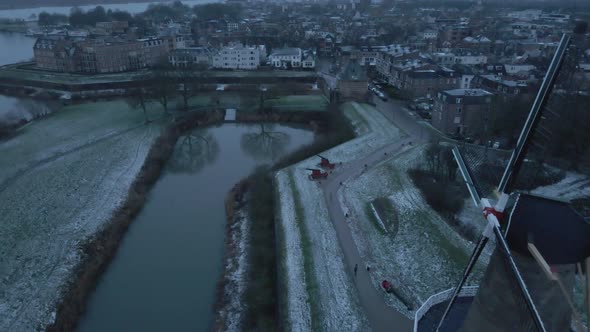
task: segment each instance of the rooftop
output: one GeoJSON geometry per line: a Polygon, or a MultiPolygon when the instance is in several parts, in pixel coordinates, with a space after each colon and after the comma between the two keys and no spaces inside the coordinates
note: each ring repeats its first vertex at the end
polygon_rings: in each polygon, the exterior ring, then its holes
{"type": "Polygon", "coordinates": [[[271,56],[297,56],[301,54],[301,49],[299,48],[284,48],[280,49],[277,49],[272,52],[271,56]]]}
{"type": "Polygon", "coordinates": [[[443,92],[447,94],[447,95],[460,97],[463,96],[490,96],[493,94],[483,89],[454,89],[452,90],[447,90],[443,92]]]}

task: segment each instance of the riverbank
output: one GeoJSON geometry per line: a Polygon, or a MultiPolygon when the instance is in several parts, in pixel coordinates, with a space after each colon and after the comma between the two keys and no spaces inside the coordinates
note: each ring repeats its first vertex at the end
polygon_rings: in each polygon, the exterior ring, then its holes
{"type": "Polygon", "coordinates": [[[275,218],[276,199],[274,192],[273,175],[275,171],[313,156],[325,150],[340,144],[354,137],[352,127],[340,112],[306,112],[304,113],[269,113],[265,114],[255,113],[238,114],[238,121],[246,122],[306,123],[316,131],[316,138],[312,144],[303,147],[279,160],[272,168],[261,170],[236,184],[228,194],[225,205],[227,218],[224,266],[224,270],[218,283],[214,310],[216,315],[212,331],[265,330],[280,330],[282,319],[280,313],[281,293],[278,281],[278,258],[275,218]],[[256,233],[249,232],[256,228],[256,233]]]}
{"type": "MultiPolygon", "coordinates": [[[[15,94],[28,94],[32,91],[50,93],[58,96],[67,93],[73,98],[80,98],[111,95],[123,95],[127,89],[143,86],[151,71],[147,69],[137,71],[106,74],[82,74],[45,71],[34,68],[34,62],[26,62],[7,65],[0,67],[0,88],[15,94]]],[[[205,85],[209,85],[214,92],[218,84],[231,84],[252,85],[258,92],[258,87],[261,83],[268,84],[281,84],[287,82],[305,84],[313,84],[319,79],[315,71],[268,70],[246,71],[233,71],[215,70],[209,71],[204,74],[195,73],[195,77],[201,77],[200,82],[205,85]]]]}
{"type": "Polygon", "coordinates": [[[165,130],[156,140],[150,149],[146,158],[139,172],[129,190],[127,196],[112,215],[109,221],[81,247],[81,259],[75,268],[69,283],[65,288],[55,315],[55,321],[46,327],[46,331],[70,331],[74,329],[78,320],[85,309],[87,299],[94,289],[97,281],[108,266],[115,254],[121,240],[134,218],[141,210],[150,189],[156,182],[161,172],[172,153],[178,137],[185,131],[197,127],[210,125],[222,121],[224,115],[222,111],[210,111],[212,112],[191,113],[179,119],[165,130]]]}
{"type": "Polygon", "coordinates": [[[13,33],[26,33],[28,29],[28,28],[24,22],[16,21],[18,22],[11,22],[4,20],[0,20],[0,32],[13,33]]]}

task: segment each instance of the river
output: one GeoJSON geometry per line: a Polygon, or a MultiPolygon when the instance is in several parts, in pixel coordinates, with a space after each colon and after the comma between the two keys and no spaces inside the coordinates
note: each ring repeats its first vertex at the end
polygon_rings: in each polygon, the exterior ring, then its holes
{"type": "MultiPolygon", "coordinates": [[[[24,119],[29,120],[33,117],[51,111],[48,105],[33,100],[29,98],[18,98],[5,96],[0,94],[0,123],[14,123],[24,119]]],[[[18,33],[8,33],[2,32],[0,35],[0,47],[3,51],[0,52],[0,66],[17,62],[29,60],[33,57],[33,46],[35,42],[34,38],[28,37],[18,33]]]]}
{"type": "Polygon", "coordinates": [[[196,146],[204,147],[200,138],[194,137],[190,145],[181,138],[172,158],[163,174],[150,192],[146,205],[129,229],[113,261],[101,279],[94,294],[89,301],[89,307],[78,328],[78,332],[112,331],[206,331],[213,319],[212,305],[214,301],[215,287],[221,271],[226,220],[224,208],[224,201],[230,188],[252,172],[256,166],[270,161],[270,155],[277,157],[312,141],[313,135],[310,131],[277,125],[272,128],[274,141],[270,141],[268,136],[260,135],[260,125],[225,124],[218,127],[194,131],[208,137],[212,153],[208,154],[196,146]]]}
{"type": "MultiPolygon", "coordinates": [[[[64,6],[62,7],[48,7],[26,8],[22,9],[0,10],[0,18],[17,19],[24,19],[26,20],[38,15],[40,12],[56,13],[69,15],[72,8],[71,6],[64,6]]],[[[108,9],[126,11],[134,14],[142,12],[153,2],[143,2],[141,3],[108,4],[102,5],[107,11],[108,9]]],[[[200,4],[215,2],[219,2],[219,0],[191,0],[182,2],[187,5],[192,6],[200,4]]],[[[98,5],[87,5],[78,7],[84,10],[95,8],[98,5]]]]}

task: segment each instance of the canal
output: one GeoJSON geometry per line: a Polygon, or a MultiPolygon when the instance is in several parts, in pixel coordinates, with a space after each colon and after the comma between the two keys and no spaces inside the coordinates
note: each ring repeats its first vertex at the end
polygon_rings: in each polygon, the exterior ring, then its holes
{"type": "Polygon", "coordinates": [[[313,141],[313,135],[310,131],[283,126],[256,125],[225,124],[221,126],[195,130],[191,138],[181,137],[163,174],[151,191],[145,206],[129,229],[113,261],[98,283],[95,293],[91,296],[85,316],[81,319],[78,332],[107,331],[206,331],[212,322],[215,287],[221,273],[226,220],[223,201],[231,187],[248,175],[259,165],[267,164],[287,153],[313,141]]]}

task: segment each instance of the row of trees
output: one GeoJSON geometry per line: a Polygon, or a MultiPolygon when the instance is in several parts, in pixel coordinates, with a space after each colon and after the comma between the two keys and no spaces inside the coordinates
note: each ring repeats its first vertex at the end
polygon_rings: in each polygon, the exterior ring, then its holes
{"type": "MultiPolygon", "coordinates": [[[[142,110],[147,122],[149,122],[147,111],[148,104],[152,102],[159,103],[162,107],[165,114],[170,114],[172,103],[179,95],[182,99],[182,111],[188,111],[191,99],[204,90],[204,79],[210,75],[205,66],[199,65],[195,65],[184,68],[178,69],[162,64],[155,67],[151,73],[146,76],[138,76],[136,79],[136,87],[129,90],[127,100],[129,105],[133,108],[142,110]]],[[[214,103],[219,104],[218,100],[214,103]]]]}
{"type": "Polygon", "coordinates": [[[98,22],[113,21],[126,21],[133,25],[141,27],[147,27],[147,22],[151,21],[156,22],[163,22],[171,20],[177,21],[192,13],[196,14],[198,18],[203,20],[224,19],[237,20],[241,14],[241,7],[238,5],[230,5],[219,3],[197,5],[192,8],[179,1],[176,1],[171,4],[150,4],[144,12],[139,14],[133,15],[126,11],[106,9],[102,5],[86,11],[78,7],[73,7],[69,15],[59,14],[51,14],[47,12],[40,13],[38,17],[38,23],[42,26],[50,26],[68,23],[74,27],[93,26],[98,22]]]}

